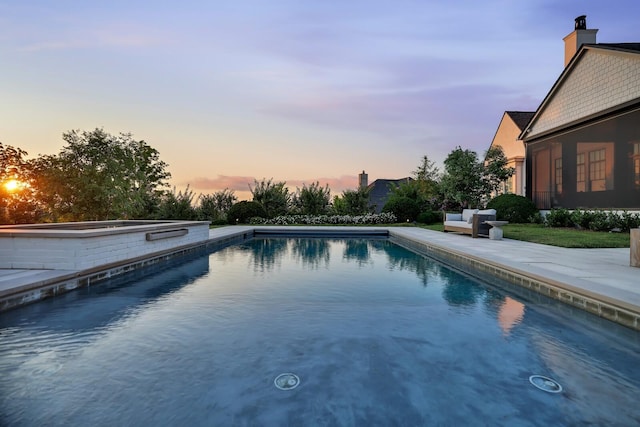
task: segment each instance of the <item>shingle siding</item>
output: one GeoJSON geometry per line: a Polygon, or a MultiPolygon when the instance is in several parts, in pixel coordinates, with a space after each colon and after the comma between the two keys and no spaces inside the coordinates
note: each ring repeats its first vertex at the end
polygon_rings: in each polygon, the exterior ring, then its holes
{"type": "Polygon", "coordinates": [[[566,78],[533,126],[528,138],[610,109],[640,97],[640,59],[635,55],[625,55],[590,49],[583,56],[575,66],[570,75],[566,78]]]}

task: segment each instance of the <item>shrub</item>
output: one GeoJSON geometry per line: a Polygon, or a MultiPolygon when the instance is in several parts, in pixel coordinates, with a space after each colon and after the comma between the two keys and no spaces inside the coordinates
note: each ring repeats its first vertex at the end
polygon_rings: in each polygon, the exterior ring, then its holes
{"type": "Polygon", "coordinates": [[[229,210],[237,200],[233,190],[225,189],[212,194],[200,195],[198,199],[198,205],[196,209],[199,220],[211,221],[213,223],[226,223],[226,215],[229,210]]]}
{"type": "Polygon", "coordinates": [[[251,218],[256,217],[266,217],[266,211],[260,203],[252,201],[242,201],[232,205],[227,214],[227,219],[230,224],[243,223],[248,223],[251,218]]]}
{"type": "Polygon", "coordinates": [[[363,215],[369,213],[370,210],[369,205],[369,196],[370,190],[365,187],[361,187],[356,190],[344,190],[341,196],[334,196],[333,203],[333,209],[336,214],[341,215],[363,215]]]}
{"type": "Polygon", "coordinates": [[[573,210],[570,215],[570,220],[573,225],[577,228],[582,229],[588,229],[591,221],[593,217],[593,213],[589,211],[585,211],[579,209],[573,210]]]}
{"type": "Polygon", "coordinates": [[[420,210],[417,200],[407,197],[402,196],[400,197],[393,197],[383,206],[382,212],[388,212],[394,214],[399,222],[415,221],[420,210]]]}
{"type": "Polygon", "coordinates": [[[607,212],[599,211],[593,211],[587,226],[590,230],[595,231],[607,231],[616,226],[609,225],[615,222],[615,217],[617,217],[616,213],[612,213],[611,218],[607,212]]]}
{"type": "Polygon", "coordinates": [[[487,203],[487,209],[496,209],[496,219],[508,221],[512,223],[529,223],[535,221],[538,210],[533,202],[528,198],[514,194],[503,194],[494,198],[487,203]]]}
{"type": "Polygon", "coordinates": [[[389,224],[397,222],[396,216],[391,213],[383,213],[379,214],[370,214],[351,216],[353,215],[293,215],[279,216],[272,219],[255,217],[251,218],[251,224],[260,225],[264,224],[273,225],[294,225],[298,224],[313,225],[323,225],[327,224],[344,225],[355,224],[355,225],[378,224],[389,224]]]}
{"type": "Polygon", "coordinates": [[[292,205],[300,214],[315,215],[319,215],[328,213],[331,203],[330,189],[327,183],[324,188],[320,186],[319,182],[315,182],[308,186],[304,183],[302,189],[298,188],[292,199],[292,205]]]}
{"type": "MultiPolygon", "coordinates": [[[[291,200],[291,196],[285,182],[273,183],[273,179],[267,180],[263,178],[261,182],[254,180],[254,187],[250,186],[250,190],[253,196],[253,201],[260,203],[264,209],[265,213],[259,216],[266,216],[270,218],[287,213],[289,209],[291,200]]],[[[229,219],[231,222],[232,218],[229,219]]]]}
{"type": "Polygon", "coordinates": [[[439,223],[443,221],[443,216],[442,212],[438,211],[434,211],[430,210],[431,211],[425,211],[419,214],[417,218],[417,222],[425,224],[432,224],[439,223]]]}
{"type": "Polygon", "coordinates": [[[162,194],[158,206],[158,210],[156,214],[156,219],[185,220],[192,220],[197,219],[197,212],[192,203],[195,194],[187,187],[185,191],[180,191],[176,192],[175,188],[171,191],[167,191],[162,194]]]}
{"type": "Polygon", "coordinates": [[[567,209],[553,209],[547,216],[545,220],[547,226],[554,227],[573,227],[595,231],[608,231],[616,229],[620,231],[627,232],[632,228],[640,226],[640,214],[633,214],[625,211],[621,213],[598,210],[583,210],[577,209],[570,213],[567,209]]]}
{"type": "Polygon", "coordinates": [[[620,217],[620,225],[619,225],[622,230],[627,231],[631,229],[640,227],[640,214],[636,213],[634,214],[624,211],[620,217]]]}
{"type": "Polygon", "coordinates": [[[564,208],[560,208],[556,209],[553,209],[546,215],[545,220],[545,225],[549,227],[555,227],[559,228],[572,226],[571,213],[570,211],[564,208]]]}

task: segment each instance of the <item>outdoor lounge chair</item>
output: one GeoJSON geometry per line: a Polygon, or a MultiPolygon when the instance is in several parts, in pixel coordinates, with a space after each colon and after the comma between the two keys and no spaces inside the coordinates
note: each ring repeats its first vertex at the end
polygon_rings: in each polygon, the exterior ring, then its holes
{"type": "Polygon", "coordinates": [[[492,221],[496,220],[496,209],[490,209],[482,210],[476,209],[464,209],[461,214],[453,213],[445,213],[444,224],[444,232],[458,232],[466,234],[470,234],[472,238],[480,237],[488,237],[489,233],[490,225],[485,223],[485,221],[492,221]]]}

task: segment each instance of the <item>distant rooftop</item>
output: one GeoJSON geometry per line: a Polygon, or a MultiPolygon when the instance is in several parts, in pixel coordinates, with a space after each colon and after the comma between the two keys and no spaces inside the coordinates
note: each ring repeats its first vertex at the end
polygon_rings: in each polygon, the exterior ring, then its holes
{"type": "Polygon", "coordinates": [[[534,116],[535,112],[510,111],[509,111],[506,111],[506,113],[511,118],[522,132],[531,119],[534,116]]]}

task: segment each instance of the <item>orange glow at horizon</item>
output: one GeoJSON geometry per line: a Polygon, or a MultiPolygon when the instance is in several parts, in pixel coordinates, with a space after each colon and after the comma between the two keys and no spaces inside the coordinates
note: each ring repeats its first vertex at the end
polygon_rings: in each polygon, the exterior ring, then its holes
{"type": "Polygon", "coordinates": [[[22,187],[24,187],[25,184],[17,180],[13,179],[11,179],[4,183],[4,185],[5,189],[9,192],[14,192],[16,191],[22,187]]]}

